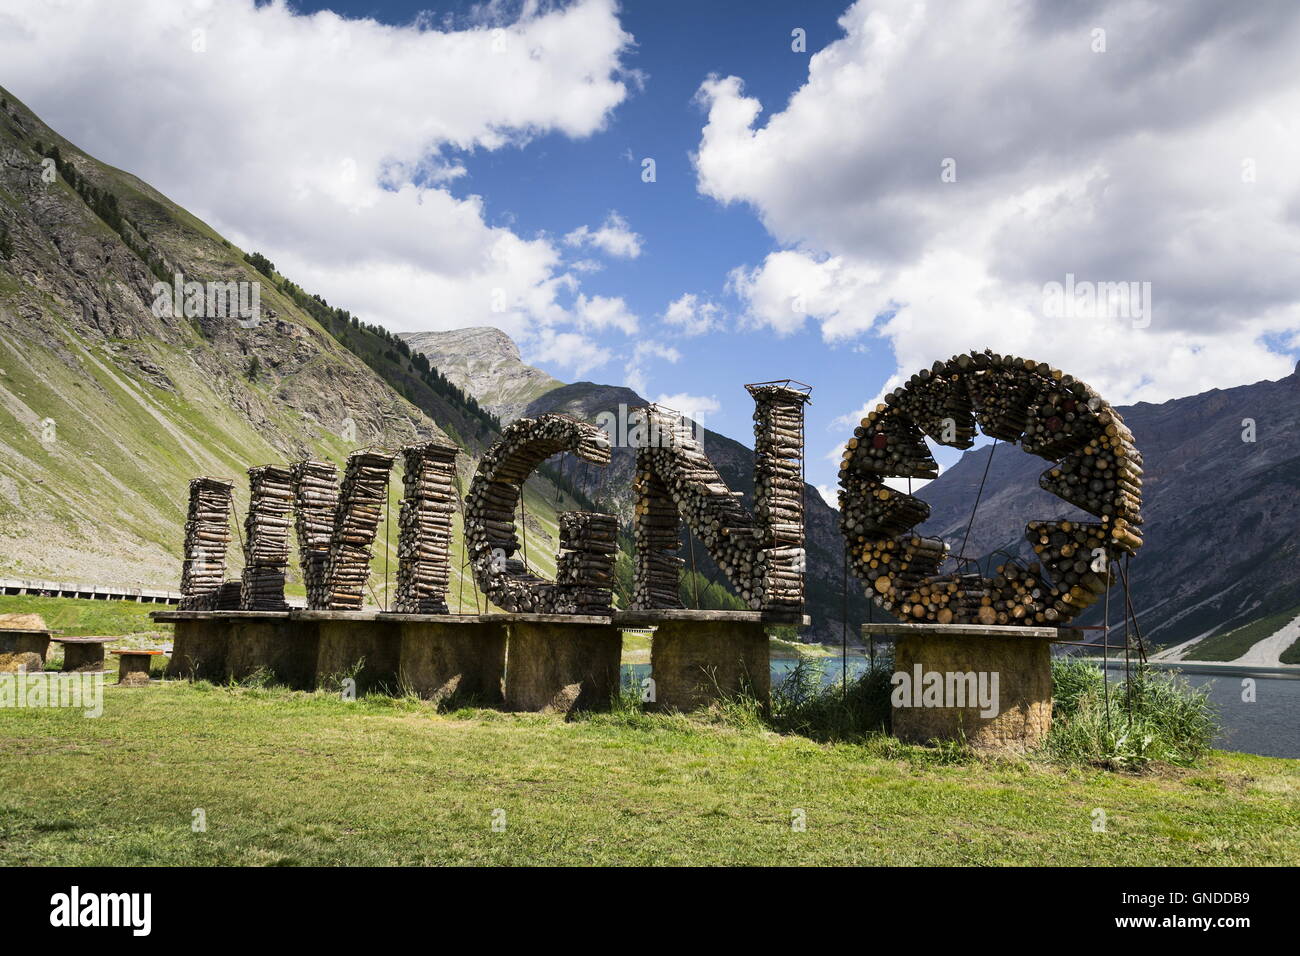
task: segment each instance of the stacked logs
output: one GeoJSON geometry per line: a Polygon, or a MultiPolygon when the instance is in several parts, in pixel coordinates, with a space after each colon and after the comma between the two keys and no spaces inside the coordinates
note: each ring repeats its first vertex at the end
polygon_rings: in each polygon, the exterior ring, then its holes
{"type": "Polygon", "coordinates": [[[1003,365],[1003,357],[988,352],[961,355],[956,357],[959,368],[966,372],[966,387],[974,405],[975,418],[981,431],[988,436],[1013,443],[1020,439],[1028,423],[1028,412],[1041,381],[1036,373],[1025,374],[1024,360],[1011,358],[1003,365]]]}
{"type": "Polygon", "coordinates": [[[331,538],[329,556],[323,580],[315,591],[308,594],[308,606],[313,609],[360,610],[364,603],[364,593],[370,574],[371,548],[386,501],[389,476],[394,458],[383,453],[362,451],[349,455],[341,487],[331,538]]]}
{"type": "Polygon", "coordinates": [[[452,518],[456,505],[454,486],[457,446],[432,441],[403,447],[404,473],[404,494],[399,515],[398,571],[395,610],[402,613],[447,614],[446,594],[450,581],[450,553],[452,537],[452,518]]]}
{"type": "Polygon", "coordinates": [[[947,445],[966,448],[973,444],[976,430],[972,399],[967,389],[965,372],[959,367],[937,362],[929,369],[923,369],[885,398],[886,404],[897,404],[903,413],[925,433],[947,445]]]}
{"type": "Polygon", "coordinates": [[[288,468],[271,465],[249,468],[250,492],[249,505],[245,521],[244,548],[245,565],[243,570],[240,609],[277,611],[287,609],[284,590],[289,554],[289,515],[293,502],[292,474],[288,468]]]}
{"type": "Polygon", "coordinates": [[[515,556],[521,549],[515,522],[522,486],[533,470],[550,456],[568,451],[587,462],[604,467],[610,462],[610,443],[604,432],[594,426],[563,415],[548,414],[535,419],[519,419],[503,430],[501,440],[485,455],[479,465],[465,501],[465,533],[470,562],[480,589],[499,607],[511,612],[564,613],[558,608],[576,606],[571,594],[562,593],[554,584],[531,573],[524,562],[515,556]]]}
{"type": "Polygon", "coordinates": [[[639,609],[677,609],[683,607],[680,597],[680,574],[685,562],[678,553],[682,546],[679,514],[668,488],[651,467],[638,464],[634,475],[633,488],[635,497],[634,516],[634,561],[632,607],[639,609]]]}
{"type": "Polygon", "coordinates": [[[949,623],[1050,625],[1068,622],[1105,592],[1110,576],[1110,562],[1121,553],[1134,553],[1141,545],[1142,458],[1122,417],[1086,384],[1042,362],[985,351],[955,357],[913,377],[865,417],[844,451],[840,481],[841,527],[849,546],[850,564],[878,604],[905,619],[949,623]],[[1099,518],[1100,522],[1031,522],[1025,532],[1041,561],[1027,568],[1004,563],[992,578],[967,573],[936,576],[947,550],[942,540],[916,536],[912,530],[930,515],[925,502],[884,486],[885,477],[933,477],[935,466],[923,436],[961,448],[969,444],[968,415],[989,435],[1007,441],[1021,441],[1022,449],[1055,462],[1040,479],[1041,487],[1099,518]]]}
{"type": "Polygon", "coordinates": [[[332,462],[307,459],[295,463],[292,468],[292,479],[294,498],[295,526],[303,582],[309,596],[323,592],[338,499],[337,468],[332,462]]]}
{"type": "Polygon", "coordinates": [[[658,442],[637,448],[635,487],[636,497],[634,533],[637,557],[634,565],[633,606],[638,609],[681,608],[678,583],[681,566],[679,524],[685,522],[750,609],[796,611],[803,605],[804,555],[804,523],[802,471],[803,410],[808,394],[785,385],[751,386],[756,403],[755,504],[757,519],[744,508],[741,493],[731,491],[706,455],[693,427],[676,412],[653,404],[641,410],[658,442]]]}
{"type": "Polygon", "coordinates": [[[182,596],[180,608],[196,610],[215,609],[226,571],[227,549],[231,539],[230,520],[232,509],[232,482],[210,477],[198,477],[190,481],[187,517],[184,532],[184,555],[180,588],[182,596]]]}
{"type": "MultiPolygon", "coordinates": [[[[648,537],[649,527],[642,528],[650,515],[663,516],[670,511],[684,520],[751,609],[761,609],[764,596],[762,553],[752,517],[744,508],[739,493],[732,492],[702,450],[702,444],[678,413],[653,404],[640,411],[650,421],[650,433],[658,437],[658,444],[637,448],[637,474],[651,473],[660,479],[660,487],[641,481],[641,489],[660,496],[656,499],[639,499],[636,506],[638,551],[642,540],[648,537]]],[[[634,592],[650,590],[648,586],[634,588],[634,592]]],[[[655,604],[651,608],[673,605],[655,604]]]]}
{"type": "Polygon", "coordinates": [[[218,610],[236,610],[242,608],[242,581],[224,581],[208,605],[203,609],[218,610]]]}
{"type": "Polygon", "coordinates": [[[762,607],[799,610],[804,602],[804,577],[806,566],[804,543],[805,526],[803,464],[804,442],[804,409],[809,400],[809,394],[783,383],[746,386],[756,405],[753,417],[755,423],[754,512],[763,548],[762,607]]]}
{"type": "Polygon", "coordinates": [[[924,434],[918,426],[902,414],[899,407],[882,402],[860,422],[846,446],[845,454],[840,466],[841,476],[856,475],[865,477],[888,476],[932,479],[938,476],[938,466],[925,443],[924,434]]]}
{"type": "Polygon", "coordinates": [[[560,547],[563,552],[557,556],[556,589],[556,613],[605,615],[611,612],[614,565],[618,548],[618,523],[614,515],[586,512],[565,512],[560,515],[560,547]]]}

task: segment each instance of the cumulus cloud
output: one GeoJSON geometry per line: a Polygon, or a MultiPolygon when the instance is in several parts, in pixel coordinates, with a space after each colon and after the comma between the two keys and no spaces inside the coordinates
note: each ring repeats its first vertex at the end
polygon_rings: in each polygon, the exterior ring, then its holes
{"type": "Polygon", "coordinates": [[[580,378],[588,372],[605,364],[611,359],[611,351],[581,334],[574,332],[558,332],[553,329],[548,328],[539,330],[524,342],[523,351],[530,363],[550,363],[570,371],[573,377],[580,378]]]}
{"type": "Polygon", "coordinates": [[[397,330],[493,324],[518,337],[573,320],[564,304],[577,285],[555,243],[486,222],[481,198],[450,193],[470,152],[517,146],[545,132],[583,138],[599,130],[629,93],[621,58],[632,39],[620,26],[614,0],[580,0],[564,7],[526,3],[515,20],[490,11],[457,24],[393,26],[321,12],[304,16],[282,1],[257,6],[252,0],[141,0],[118,4],[71,0],[65,3],[7,4],[0,12],[0,54],[6,85],[63,134],[109,163],[134,172],[241,245],[262,251],[303,287],[397,330]]]}
{"type": "Polygon", "coordinates": [[[661,394],[654,401],[658,404],[682,413],[686,417],[707,428],[708,419],[722,409],[719,401],[713,396],[702,396],[685,393],[674,394],[661,394]]]}
{"type": "Polygon", "coordinates": [[[645,368],[648,359],[656,358],[672,363],[678,362],[682,356],[677,349],[669,345],[653,341],[645,341],[637,344],[625,366],[625,379],[627,387],[643,396],[649,392],[645,368]]]}
{"type": "Polygon", "coordinates": [[[1300,7],[1268,2],[1230,9],[1208,2],[1160,6],[1103,0],[1080,9],[1052,3],[916,4],[905,0],[852,5],[839,21],[845,35],[810,58],[808,79],[779,113],[766,117],[739,77],[709,77],[699,91],[708,116],[694,160],[699,191],[721,202],[749,204],[781,247],[759,262],[737,266],[728,279],[752,323],[789,335],[812,318],[830,342],[878,335],[889,343],[903,375],[964,349],[990,347],[1052,362],[1088,380],[1114,401],[1156,400],[1290,373],[1300,313],[1300,131],[1300,77],[1293,65],[1300,34],[1300,7]],[[1150,283],[1152,310],[1143,322],[1103,313],[1060,319],[1048,314],[1044,287],[1071,275],[1081,281],[1150,283]],[[1096,29],[1105,29],[1105,52],[1097,52],[1096,29]]]}
{"type": "Polygon", "coordinates": [[[685,293],[669,304],[663,316],[664,322],[673,327],[678,334],[689,337],[700,335],[721,328],[723,323],[721,308],[715,303],[691,293],[685,293]]]}
{"type": "Polygon", "coordinates": [[[635,333],[639,325],[636,315],[631,312],[622,297],[589,296],[579,293],[575,308],[576,317],[579,325],[584,329],[599,331],[613,328],[630,335],[635,333]]]}
{"type": "Polygon", "coordinates": [[[632,231],[627,221],[615,211],[611,211],[602,225],[593,231],[588,225],[583,225],[565,235],[564,240],[565,244],[572,247],[594,247],[613,257],[633,259],[641,255],[642,237],[632,231]]]}

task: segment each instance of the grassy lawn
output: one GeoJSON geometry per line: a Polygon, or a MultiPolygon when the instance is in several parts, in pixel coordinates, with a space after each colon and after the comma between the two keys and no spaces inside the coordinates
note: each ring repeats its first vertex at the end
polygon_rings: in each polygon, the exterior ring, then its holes
{"type": "Polygon", "coordinates": [[[0,709],[0,864],[1095,864],[1300,864],[1300,762],[1216,752],[1198,769],[1161,768],[1139,775],[1063,766],[1036,760],[985,760],[900,745],[884,737],[865,744],[822,744],[741,721],[615,713],[575,720],[478,710],[441,714],[422,702],[374,698],[348,703],[326,694],[168,683],[141,689],[107,688],[103,717],[91,721],[70,710],[0,709]],[[193,810],[206,811],[207,832],[191,832],[193,810]],[[1106,832],[1093,832],[1094,808],[1106,811],[1106,832]],[[491,829],[496,809],[505,810],[505,832],[491,829]],[[805,811],[806,831],[791,829],[795,810],[805,811]]]}
{"type": "Polygon", "coordinates": [[[148,616],[150,612],[170,609],[168,605],[141,603],[133,601],[108,601],[84,599],[53,598],[31,595],[0,595],[0,613],[33,613],[42,615],[47,627],[66,636],[92,636],[153,635],[170,637],[171,627],[155,624],[148,616]]]}

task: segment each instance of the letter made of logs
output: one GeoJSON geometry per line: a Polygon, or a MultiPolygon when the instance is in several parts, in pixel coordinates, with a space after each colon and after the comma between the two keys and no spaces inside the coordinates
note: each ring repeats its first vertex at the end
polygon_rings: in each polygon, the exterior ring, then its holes
{"type": "Polygon", "coordinates": [[[684,520],[751,610],[798,612],[803,609],[805,571],[803,449],[804,408],[810,399],[807,391],[781,382],[747,386],[755,402],[754,513],[742,504],[741,493],[732,491],[704,452],[698,431],[677,412],[654,404],[634,412],[644,418],[641,433],[647,437],[637,448],[634,488],[635,495],[633,609],[680,609],[679,582],[682,566],[680,525],[684,520]]]}
{"type": "Polygon", "coordinates": [[[557,577],[554,583],[534,574],[520,558],[521,544],[515,521],[523,485],[530,474],[547,458],[566,451],[587,462],[604,467],[610,462],[610,444],[604,433],[595,426],[564,415],[547,414],[535,419],[519,419],[505,428],[499,441],[483,456],[465,500],[465,534],[469,558],[478,586],[494,604],[509,612],[606,615],[611,612],[613,571],[617,548],[617,522],[613,515],[584,512],[560,513],[560,554],[556,557],[557,577]]]}
{"type": "Polygon", "coordinates": [[[916,373],[864,418],[847,445],[840,468],[840,516],[851,567],[878,605],[906,621],[1048,626],[1063,624],[1092,604],[1114,579],[1114,558],[1141,548],[1142,458],[1120,414],[1086,384],[1044,363],[985,351],[959,355],[916,373]],[[929,517],[930,506],[918,498],[885,486],[887,477],[927,479],[937,477],[937,466],[925,442],[926,436],[941,444],[965,449],[973,444],[977,426],[987,435],[1014,444],[1053,463],[1040,479],[1041,487],[1100,520],[1030,521],[1025,533],[1039,560],[1027,566],[1008,561],[990,578],[962,570],[938,574],[949,550],[943,539],[915,535],[913,529],[929,517]]]}

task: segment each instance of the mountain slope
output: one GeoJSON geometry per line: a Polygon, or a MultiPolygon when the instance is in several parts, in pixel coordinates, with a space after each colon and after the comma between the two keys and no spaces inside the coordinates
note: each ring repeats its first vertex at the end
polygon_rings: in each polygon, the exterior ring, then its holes
{"type": "MultiPolygon", "coordinates": [[[[499,410],[503,421],[555,412],[593,422],[601,412],[619,413],[619,407],[634,408],[648,403],[632,389],[589,382],[563,384],[522,362],[514,342],[496,329],[467,329],[450,332],[410,333],[402,336],[415,350],[429,345],[439,350],[428,357],[448,376],[490,409],[499,410]],[[521,406],[518,398],[532,388],[539,394],[521,406]],[[510,393],[511,382],[529,383],[528,387],[510,393]]],[[[843,545],[838,528],[838,513],[825,503],[815,488],[805,487],[808,559],[807,594],[812,627],[800,635],[806,640],[839,641],[842,635],[844,596],[842,588],[843,545]]],[[[631,520],[634,449],[615,447],[608,469],[569,464],[565,477],[577,484],[590,498],[615,511],[625,523],[631,520]]],[[[703,448],[732,490],[743,492],[751,505],[753,488],[753,451],[742,443],[706,429],[703,448]]],[[[848,598],[850,640],[857,643],[856,625],[868,617],[863,591],[850,580],[848,598]]],[[[692,556],[690,546],[683,549],[682,556],[708,580],[726,581],[697,543],[692,556]]]]}
{"type": "MultiPolygon", "coordinates": [[[[1132,563],[1133,598],[1146,639],[1162,646],[1225,630],[1298,606],[1300,596],[1300,369],[1287,378],[1208,392],[1155,405],[1145,403],[1119,408],[1144,456],[1144,546],[1132,563]],[[1255,423],[1255,442],[1243,441],[1247,419],[1255,423]]],[[[1031,518],[1067,517],[1081,513],[1038,488],[1037,479],[1048,463],[1000,443],[992,454],[987,446],[969,451],[952,467],[917,493],[933,507],[923,531],[946,538],[957,552],[969,524],[974,497],[987,464],[989,477],[964,553],[983,558],[999,547],[1024,555],[1023,526],[1031,518]]],[[[1097,624],[1102,611],[1095,607],[1082,621],[1097,624]]]]}
{"type": "MultiPolygon", "coordinates": [[[[340,462],[354,447],[374,443],[391,448],[416,439],[446,435],[467,449],[461,475],[496,433],[495,420],[411,354],[395,337],[305,293],[258,256],[247,257],[203,223],[135,177],[101,163],[57,135],[6,91],[0,89],[0,575],[176,586],[188,479],[200,473],[236,478],[236,506],[243,511],[248,466],[317,454],[340,462]],[[261,322],[249,328],[232,318],[161,318],[152,311],[154,284],[179,272],[188,280],[260,283],[261,322]]],[[[554,489],[542,479],[530,487],[530,535],[554,537],[554,489]]],[[[376,568],[396,569],[395,529],[377,550],[376,568]]],[[[394,506],[402,485],[395,469],[391,487],[394,506]]],[[[242,565],[237,545],[231,551],[232,574],[242,565]]],[[[537,548],[539,568],[554,561],[537,548]]]]}
{"type": "Polygon", "coordinates": [[[400,337],[415,351],[423,353],[436,368],[452,382],[473,396],[504,423],[524,415],[529,403],[563,384],[545,372],[523,363],[517,345],[504,332],[492,327],[476,327],[446,331],[402,333],[400,337]]]}

